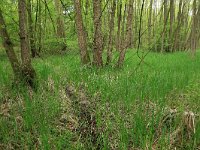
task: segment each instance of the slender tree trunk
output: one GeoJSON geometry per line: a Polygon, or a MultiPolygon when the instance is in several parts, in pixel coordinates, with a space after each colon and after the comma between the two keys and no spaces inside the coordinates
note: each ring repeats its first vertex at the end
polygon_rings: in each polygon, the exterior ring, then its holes
{"type": "Polygon", "coordinates": [[[117,11],[118,15],[118,24],[117,28],[118,26],[117,33],[116,47],[116,48],[119,52],[121,48],[120,47],[120,42],[121,34],[120,36],[121,28],[121,24],[122,12],[121,14],[122,10],[122,5],[121,0],[118,5],[117,11]]]}
{"type": "Polygon", "coordinates": [[[173,37],[174,43],[173,50],[176,51],[176,50],[180,50],[179,43],[180,45],[180,34],[181,24],[182,10],[183,0],[180,0],[179,5],[179,10],[177,18],[178,24],[177,22],[177,26],[175,32],[174,39],[173,37]]]}
{"type": "Polygon", "coordinates": [[[35,40],[34,35],[33,26],[32,13],[32,9],[31,0],[28,0],[27,2],[27,6],[28,18],[28,22],[29,34],[29,38],[31,53],[33,58],[37,56],[37,52],[35,44],[35,40]]]}
{"type": "Polygon", "coordinates": [[[149,47],[151,45],[152,31],[152,10],[153,0],[150,0],[149,12],[148,23],[148,37],[149,47]]]}
{"type": "Polygon", "coordinates": [[[37,23],[38,27],[38,33],[37,31],[38,37],[38,51],[41,52],[42,46],[42,18],[41,14],[42,16],[42,11],[41,0],[37,0],[37,4],[38,14],[38,25],[37,23]]]}
{"type": "MultiPolygon", "coordinates": [[[[196,0],[193,1],[192,9],[192,13],[191,24],[189,29],[190,29],[189,35],[185,42],[185,47],[186,49],[190,49],[191,51],[192,57],[194,57],[196,52],[196,48],[197,42],[196,44],[197,34],[197,13],[196,15],[197,9],[197,4],[196,0]]],[[[189,11],[188,12],[189,14],[189,11]]]]}
{"type": "Polygon", "coordinates": [[[194,0],[193,5],[193,12],[192,23],[191,36],[191,41],[190,39],[191,43],[192,56],[194,57],[196,52],[197,44],[197,35],[196,37],[197,33],[197,23],[196,25],[197,21],[197,13],[196,15],[197,9],[197,4],[196,0],[194,0]]]}
{"type": "Polygon", "coordinates": [[[8,57],[12,67],[14,74],[16,79],[18,79],[21,71],[20,70],[20,65],[15,53],[13,47],[13,45],[8,34],[5,22],[2,14],[2,10],[0,8],[0,34],[2,38],[3,42],[3,45],[6,51],[6,53],[8,57]]]}
{"type": "Polygon", "coordinates": [[[123,46],[125,45],[125,26],[127,14],[127,5],[125,2],[124,11],[122,22],[121,36],[120,39],[120,48],[119,46],[120,50],[119,48],[120,52],[123,50],[123,46]]]}
{"type": "Polygon", "coordinates": [[[186,5],[182,13],[183,15],[182,19],[181,20],[182,23],[184,27],[183,33],[184,31],[184,36],[180,36],[181,41],[181,45],[184,45],[182,46],[183,50],[188,50],[188,48],[190,48],[188,44],[188,42],[191,38],[190,39],[191,35],[191,31],[190,33],[191,27],[191,22],[190,20],[189,22],[190,18],[188,14],[190,13],[190,1],[184,1],[184,2],[186,5]]]}
{"type": "Polygon", "coordinates": [[[87,50],[87,45],[86,38],[87,40],[86,34],[84,28],[82,17],[81,7],[81,3],[80,0],[74,0],[74,6],[76,14],[75,19],[77,32],[78,36],[78,40],[80,51],[81,60],[82,64],[86,64],[90,63],[90,59],[89,54],[87,50]]]}
{"type": "Polygon", "coordinates": [[[57,13],[57,34],[58,38],[62,39],[63,44],[62,49],[62,50],[66,50],[67,47],[66,46],[65,37],[66,39],[65,30],[64,21],[62,8],[60,0],[54,0],[55,2],[55,6],[57,13]]]}
{"type": "Polygon", "coordinates": [[[161,46],[161,52],[167,51],[166,50],[166,44],[165,43],[167,38],[165,37],[166,35],[166,28],[169,14],[168,7],[167,9],[168,0],[164,0],[164,5],[163,3],[164,7],[164,25],[162,33],[161,46]]]}
{"type": "Polygon", "coordinates": [[[102,27],[101,6],[102,0],[93,0],[93,6],[94,22],[94,43],[93,47],[94,51],[93,60],[94,65],[95,65],[99,67],[103,66],[103,58],[102,60],[103,46],[102,31],[102,27]]]}
{"type": "MultiPolygon", "coordinates": [[[[152,29],[152,34],[154,38],[153,37],[153,41],[155,39],[156,31],[156,24],[158,23],[156,15],[157,15],[157,10],[156,8],[153,12],[153,22],[152,26],[153,24],[152,29]]],[[[157,44],[153,43],[153,47],[151,48],[153,48],[157,51],[158,51],[157,46],[157,44]]],[[[155,1],[156,3],[156,0],[155,1]]]]}
{"type": "Polygon", "coordinates": [[[138,9],[138,4],[136,0],[135,4],[134,8],[135,6],[134,13],[134,19],[135,19],[134,23],[134,27],[135,31],[134,31],[135,33],[134,36],[135,34],[134,39],[134,43],[132,44],[137,45],[137,43],[138,37],[136,36],[138,32],[138,11],[137,7],[138,9]]]}
{"type": "Polygon", "coordinates": [[[169,36],[169,40],[171,45],[170,46],[170,51],[174,50],[172,49],[173,47],[173,27],[175,15],[175,13],[174,0],[170,0],[170,27],[169,36]]]}
{"type": "Polygon", "coordinates": [[[199,18],[198,16],[200,16],[200,1],[199,2],[197,16],[197,44],[197,48],[200,48],[200,17],[199,18]]]}
{"type": "Polygon", "coordinates": [[[31,62],[31,58],[29,46],[29,43],[27,31],[27,22],[26,5],[26,0],[18,0],[18,4],[19,20],[19,25],[20,33],[19,31],[20,36],[21,52],[22,65],[22,69],[23,77],[24,77],[26,82],[32,87],[34,86],[34,82],[35,76],[36,75],[35,71],[32,66],[31,62]]]}
{"type": "Polygon", "coordinates": [[[20,36],[21,52],[22,63],[25,65],[30,65],[31,63],[29,48],[28,35],[26,28],[27,28],[27,21],[26,17],[27,19],[26,12],[26,0],[19,0],[18,4],[19,16],[19,22],[20,36]]]}
{"type": "Polygon", "coordinates": [[[87,30],[87,27],[90,27],[89,19],[87,19],[88,17],[89,12],[88,14],[89,11],[88,10],[90,9],[90,5],[89,0],[86,0],[85,5],[85,12],[84,16],[85,20],[85,33],[88,39],[89,33],[88,34],[89,30],[87,30]]]}
{"type": "Polygon", "coordinates": [[[109,9],[111,0],[106,0],[104,3],[102,0],[102,3],[104,7],[101,13],[102,23],[102,41],[103,39],[102,45],[103,43],[102,49],[104,49],[108,47],[108,43],[107,40],[108,42],[109,32],[109,27],[110,17],[110,13],[108,13],[105,15],[103,15],[103,10],[104,12],[108,12],[110,11],[109,9]]]}
{"type": "Polygon", "coordinates": [[[123,44],[123,48],[120,52],[120,53],[117,66],[120,67],[123,65],[125,57],[126,51],[126,50],[130,45],[130,41],[131,37],[129,36],[131,36],[132,28],[132,24],[133,20],[132,22],[133,14],[133,0],[129,0],[129,4],[128,13],[127,19],[126,34],[125,43],[123,44]]]}
{"type": "Polygon", "coordinates": [[[34,24],[36,33],[37,32],[36,29],[37,29],[38,19],[38,5],[39,1],[37,0],[36,3],[35,17],[35,21],[34,24]]]}
{"type": "Polygon", "coordinates": [[[107,65],[111,62],[112,58],[112,54],[113,42],[113,35],[114,27],[115,21],[114,23],[115,16],[116,4],[116,0],[113,0],[112,11],[110,21],[109,37],[108,45],[107,54],[107,65]]]}
{"type": "Polygon", "coordinates": [[[127,40],[128,44],[127,42],[128,45],[128,48],[132,48],[133,44],[132,45],[133,40],[132,36],[133,38],[133,6],[134,0],[131,0],[129,5],[129,9],[127,21],[127,28],[126,26],[127,34],[128,34],[127,37],[128,38],[127,40]]]}

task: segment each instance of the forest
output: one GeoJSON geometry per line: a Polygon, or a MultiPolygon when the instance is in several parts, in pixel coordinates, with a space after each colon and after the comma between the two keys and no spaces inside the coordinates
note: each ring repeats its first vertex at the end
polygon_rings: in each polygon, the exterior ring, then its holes
{"type": "Polygon", "coordinates": [[[21,150],[25,149],[42,150],[142,150],[200,150],[200,0],[0,0],[0,150],[21,150]]]}

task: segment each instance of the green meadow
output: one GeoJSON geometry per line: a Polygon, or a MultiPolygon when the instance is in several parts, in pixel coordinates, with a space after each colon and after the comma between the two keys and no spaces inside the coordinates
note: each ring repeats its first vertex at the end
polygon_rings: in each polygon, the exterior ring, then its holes
{"type": "Polygon", "coordinates": [[[122,69],[116,69],[114,65],[102,68],[86,67],[81,67],[80,62],[75,52],[68,52],[61,55],[47,56],[33,60],[33,65],[37,73],[37,79],[38,87],[37,91],[32,91],[22,86],[17,88],[13,88],[13,75],[11,67],[3,51],[0,56],[0,107],[1,105],[0,116],[0,147],[12,149],[98,149],[90,140],[85,141],[81,140],[80,135],[72,129],[77,126],[77,121],[70,103],[73,99],[66,98],[65,89],[69,84],[73,84],[78,90],[82,86],[91,100],[95,105],[95,114],[97,125],[98,138],[96,143],[100,144],[102,149],[170,149],[170,145],[174,145],[177,149],[198,149],[200,142],[200,121],[199,117],[200,109],[200,54],[198,51],[195,58],[191,58],[188,52],[181,52],[160,54],[151,52],[141,61],[134,50],[129,50],[126,56],[126,60],[122,69]],[[195,132],[189,140],[183,135],[180,139],[172,143],[171,136],[176,133],[177,128],[185,129],[181,120],[183,113],[191,111],[195,116],[195,132]],[[176,110],[175,117],[168,122],[161,124],[163,116],[167,115],[169,110],[176,110]],[[67,114],[66,123],[60,123],[60,119],[63,114],[67,114]],[[64,102],[65,110],[63,110],[63,104],[64,102]]]}

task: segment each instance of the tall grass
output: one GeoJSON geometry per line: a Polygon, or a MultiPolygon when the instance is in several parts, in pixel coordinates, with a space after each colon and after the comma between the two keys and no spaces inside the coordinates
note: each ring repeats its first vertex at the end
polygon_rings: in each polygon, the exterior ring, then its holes
{"type": "MultiPolygon", "coordinates": [[[[65,88],[69,83],[74,83],[77,88],[83,83],[90,95],[101,94],[102,108],[106,103],[110,103],[110,113],[114,113],[115,118],[114,121],[109,117],[105,120],[107,125],[107,132],[102,135],[104,143],[104,149],[109,149],[112,145],[108,144],[110,139],[116,140],[116,145],[118,145],[118,149],[127,149],[132,146],[145,149],[147,145],[152,145],[155,131],[155,127],[159,122],[162,117],[162,110],[168,106],[174,106],[180,110],[184,110],[189,102],[189,109],[193,109],[199,115],[199,100],[200,96],[197,89],[199,88],[197,83],[200,76],[200,53],[198,52],[195,59],[191,59],[187,53],[181,52],[170,54],[163,54],[151,53],[146,57],[144,61],[136,71],[135,68],[141,60],[136,56],[134,51],[129,51],[123,68],[119,69],[109,66],[99,69],[91,67],[81,67],[78,56],[76,53],[59,56],[51,56],[33,60],[34,67],[36,70],[39,83],[39,88],[37,93],[31,93],[32,97],[30,98],[28,89],[24,88],[14,90],[12,87],[12,70],[6,58],[0,59],[0,105],[9,104],[8,108],[0,107],[8,111],[10,117],[0,117],[0,143],[4,146],[13,147],[17,149],[24,148],[32,149],[36,148],[43,149],[83,149],[83,145],[79,141],[76,133],[67,130],[61,131],[56,128],[57,119],[61,112],[60,107],[60,90],[65,88]],[[148,115],[149,111],[145,111],[145,106],[149,101],[158,105],[160,113],[148,115]],[[186,93],[189,95],[186,103],[180,100],[177,100],[180,93],[186,93]],[[119,130],[111,138],[110,132],[114,132],[114,128],[119,130]],[[128,129],[125,122],[131,121],[128,129]],[[150,122],[148,130],[146,126],[150,122]],[[76,140],[73,142],[74,137],[76,140]]],[[[159,142],[161,149],[165,149],[167,143],[164,136],[159,142]]],[[[107,107],[100,109],[97,116],[101,117],[101,111],[107,112],[107,107]]],[[[197,130],[196,140],[200,139],[199,135],[200,129],[198,125],[197,130]]],[[[97,118],[100,125],[102,124],[102,118],[97,118]]],[[[188,147],[192,149],[192,143],[188,147]]],[[[199,125],[199,120],[196,124],[199,125]]],[[[198,140],[196,146],[199,142],[198,140]]]]}

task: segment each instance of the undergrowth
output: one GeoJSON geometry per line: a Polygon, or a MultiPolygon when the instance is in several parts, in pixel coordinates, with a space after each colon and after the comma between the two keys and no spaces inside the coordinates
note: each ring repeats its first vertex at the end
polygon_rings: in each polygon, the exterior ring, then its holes
{"type": "Polygon", "coordinates": [[[200,71],[199,67],[200,61],[200,53],[198,52],[195,59],[191,59],[187,53],[181,52],[170,54],[164,54],[150,53],[137,70],[135,68],[141,60],[136,56],[134,51],[129,51],[123,68],[118,69],[113,66],[109,66],[99,69],[91,67],[81,67],[76,53],[67,53],[61,56],[51,56],[40,58],[33,60],[33,64],[37,73],[37,78],[39,85],[37,93],[23,87],[16,89],[12,88],[12,73],[10,65],[6,57],[1,56],[0,67],[0,128],[0,149],[96,149],[90,142],[85,143],[77,129],[81,119],[73,112],[75,111],[71,104],[73,100],[66,96],[65,90],[68,85],[72,85],[77,89],[83,87],[91,101],[97,108],[95,114],[97,126],[97,132],[100,134],[97,141],[101,144],[101,149],[168,149],[174,147],[178,149],[197,149],[200,144],[200,121],[199,117],[200,109],[200,90],[200,83],[199,79],[200,75],[200,71]],[[183,137],[175,142],[171,143],[170,136],[179,128],[184,129],[179,132],[185,131],[182,121],[182,115],[186,112],[192,112],[195,116],[195,133],[189,138],[183,137]],[[170,110],[177,110],[172,122],[162,123],[165,115],[170,115],[170,110]],[[97,96],[100,101],[93,101],[97,96]]]}

